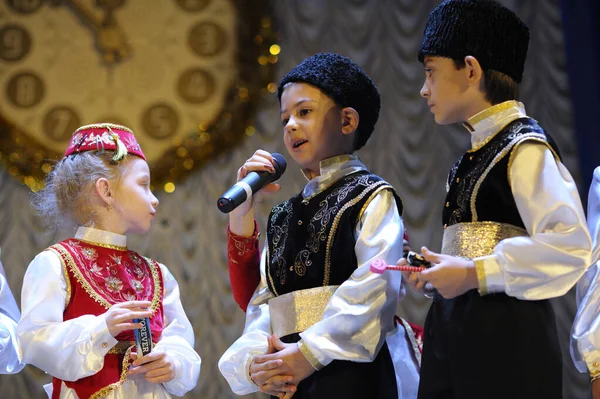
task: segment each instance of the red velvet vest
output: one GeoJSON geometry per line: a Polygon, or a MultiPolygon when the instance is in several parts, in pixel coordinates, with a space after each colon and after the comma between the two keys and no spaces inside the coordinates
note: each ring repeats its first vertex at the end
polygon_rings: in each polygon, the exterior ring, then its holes
{"type": "MultiPolygon", "coordinates": [[[[151,309],[155,312],[150,319],[153,344],[157,342],[163,330],[163,279],[158,263],[124,247],[86,242],[78,239],[68,239],[48,248],[60,257],[67,284],[67,300],[63,317],[65,321],[84,315],[102,315],[114,304],[132,300],[147,300],[152,302],[151,309]]],[[[52,399],[60,398],[61,383],[76,391],[79,398],[100,398],[123,384],[129,364],[129,354],[134,344],[134,331],[129,329],[114,337],[120,342],[105,356],[103,368],[94,375],[71,382],[53,378],[53,392],[52,399]]]]}

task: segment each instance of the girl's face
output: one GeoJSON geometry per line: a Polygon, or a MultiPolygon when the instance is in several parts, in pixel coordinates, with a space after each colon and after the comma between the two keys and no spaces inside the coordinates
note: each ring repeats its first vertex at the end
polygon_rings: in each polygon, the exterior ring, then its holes
{"type": "Polygon", "coordinates": [[[148,165],[144,160],[135,156],[131,156],[124,168],[123,173],[114,192],[113,212],[115,215],[113,222],[114,226],[111,230],[116,233],[123,234],[128,234],[132,233],[137,234],[145,233],[150,229],[151,223],[156,213],[156,208],[159,202],[150,190],[150,173],[148,165]]]}

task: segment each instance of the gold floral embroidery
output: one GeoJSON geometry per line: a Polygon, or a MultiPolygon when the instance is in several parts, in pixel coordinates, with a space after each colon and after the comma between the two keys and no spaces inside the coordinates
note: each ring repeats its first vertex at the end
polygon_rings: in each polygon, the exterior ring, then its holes
{"type": "Polygon", "coordinates": [[[82,252],[86,258],[92,261],[94,261],[96,260],[98,256],[97,251],[92,248],[86,247],[87,248],[83,248],[82,252]]]}
{"type": "Polygon", "coordinates": [[[122,256],[116,256],[118,255],[109,254],[110,258],[118,265],[121,265],[122,261],[122,256]]]}
{"type": "MultiPolygon", "coordinates": [[[[68,298],[70,298],[71,289],[69,283],[68,271],[70,271],[83,288],[93,300],[105,308],[108,309],[113,305],[97,292],[87,280],[77,266],[75,259],[71,253],[66,249],[65,245],[71,246],[76,249],[75,253],[78,254],[81,248],[76,241],[70,240],[63,243],[57,244],[49,248],[58,254],[65,266],[65,271],[68,288],[68,298]]],[[[155,261],[145,258],[151,273],[154,291],[152,296],[150,309],[154,312],[158,309],[162,297],[161,280],[160,275],[158,270],[160,266],[155,261]]]]}
{"type": "Polygon", "coordinates": [[[105,279],[105,284],[108,290],[112,292],[118,292],[122,290],[123,286],[123,282],[119,279],[118,278],[113,276],[110,276],[105,279]]]}
{"type": "Polygon", "coordinates": [[[143,285],[140,281],[133,279],[132,278],[131,283],[133,287],[138,293],[143,291],[143,285]]]}

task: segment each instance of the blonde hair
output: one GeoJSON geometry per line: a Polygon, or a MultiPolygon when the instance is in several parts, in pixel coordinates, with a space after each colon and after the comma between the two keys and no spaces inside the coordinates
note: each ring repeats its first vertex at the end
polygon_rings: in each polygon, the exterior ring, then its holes
{"type": "Polygon", "coordinates": [[[59,161],[45,179],[45,187],[38,192],[31,195],[31,205],[46,221],[48,227],[55,228],[70,227],[78,225],[93,227],[96,216],[97,198],[93,193],[96,181],[101,178],[105,178],[110,181],[116,181],[117,185],[124,172],[124,162],[128,157],[123,158],[118,162],[113,161],[114,151],[94,152],[89,151],[70,155],[59,161]]]}

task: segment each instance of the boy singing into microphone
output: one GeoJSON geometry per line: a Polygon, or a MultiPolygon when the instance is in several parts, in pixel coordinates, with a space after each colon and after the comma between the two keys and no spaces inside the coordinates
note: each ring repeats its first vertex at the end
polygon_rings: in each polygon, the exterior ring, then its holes
{"type": "MultiPolygon", "coordinates": [[[[293,160],[299,165],[308,181],[302,192],[273,208],[268,221],[266,242],[261,261],[261,281],[248,306],[244,333],[226,352],[219,361],[219,368],[236,394],[247,394],[259,390],[279,397],[318,398],[330,397],[351,398],[398,398],[394,367],[385,339],[393,327],[393,318],[401,288],[400,273],[373,274],[369,270],[369,263],[378,257],[389,263],[402,255],[403,224],[401,200],[389,184],[369,171],[353,153],[364,145],[372,133],[379,114],[380,96],[371,79],[351,60],[336,54],[322,53],[306,59],[281,80],[278,91],[285,146],[293,160]]],[[[252,237],[255,233],[253,201],[247,201],[230,214],[230,232],[239,237],[252,237]]],[[[272,156],[259,149],[238,171],[238,181],[250,171],[273,171],[272,156]]],[[[263,192],[277,191],[279,186],[272,184],[264,187],[263,192]]]]}

